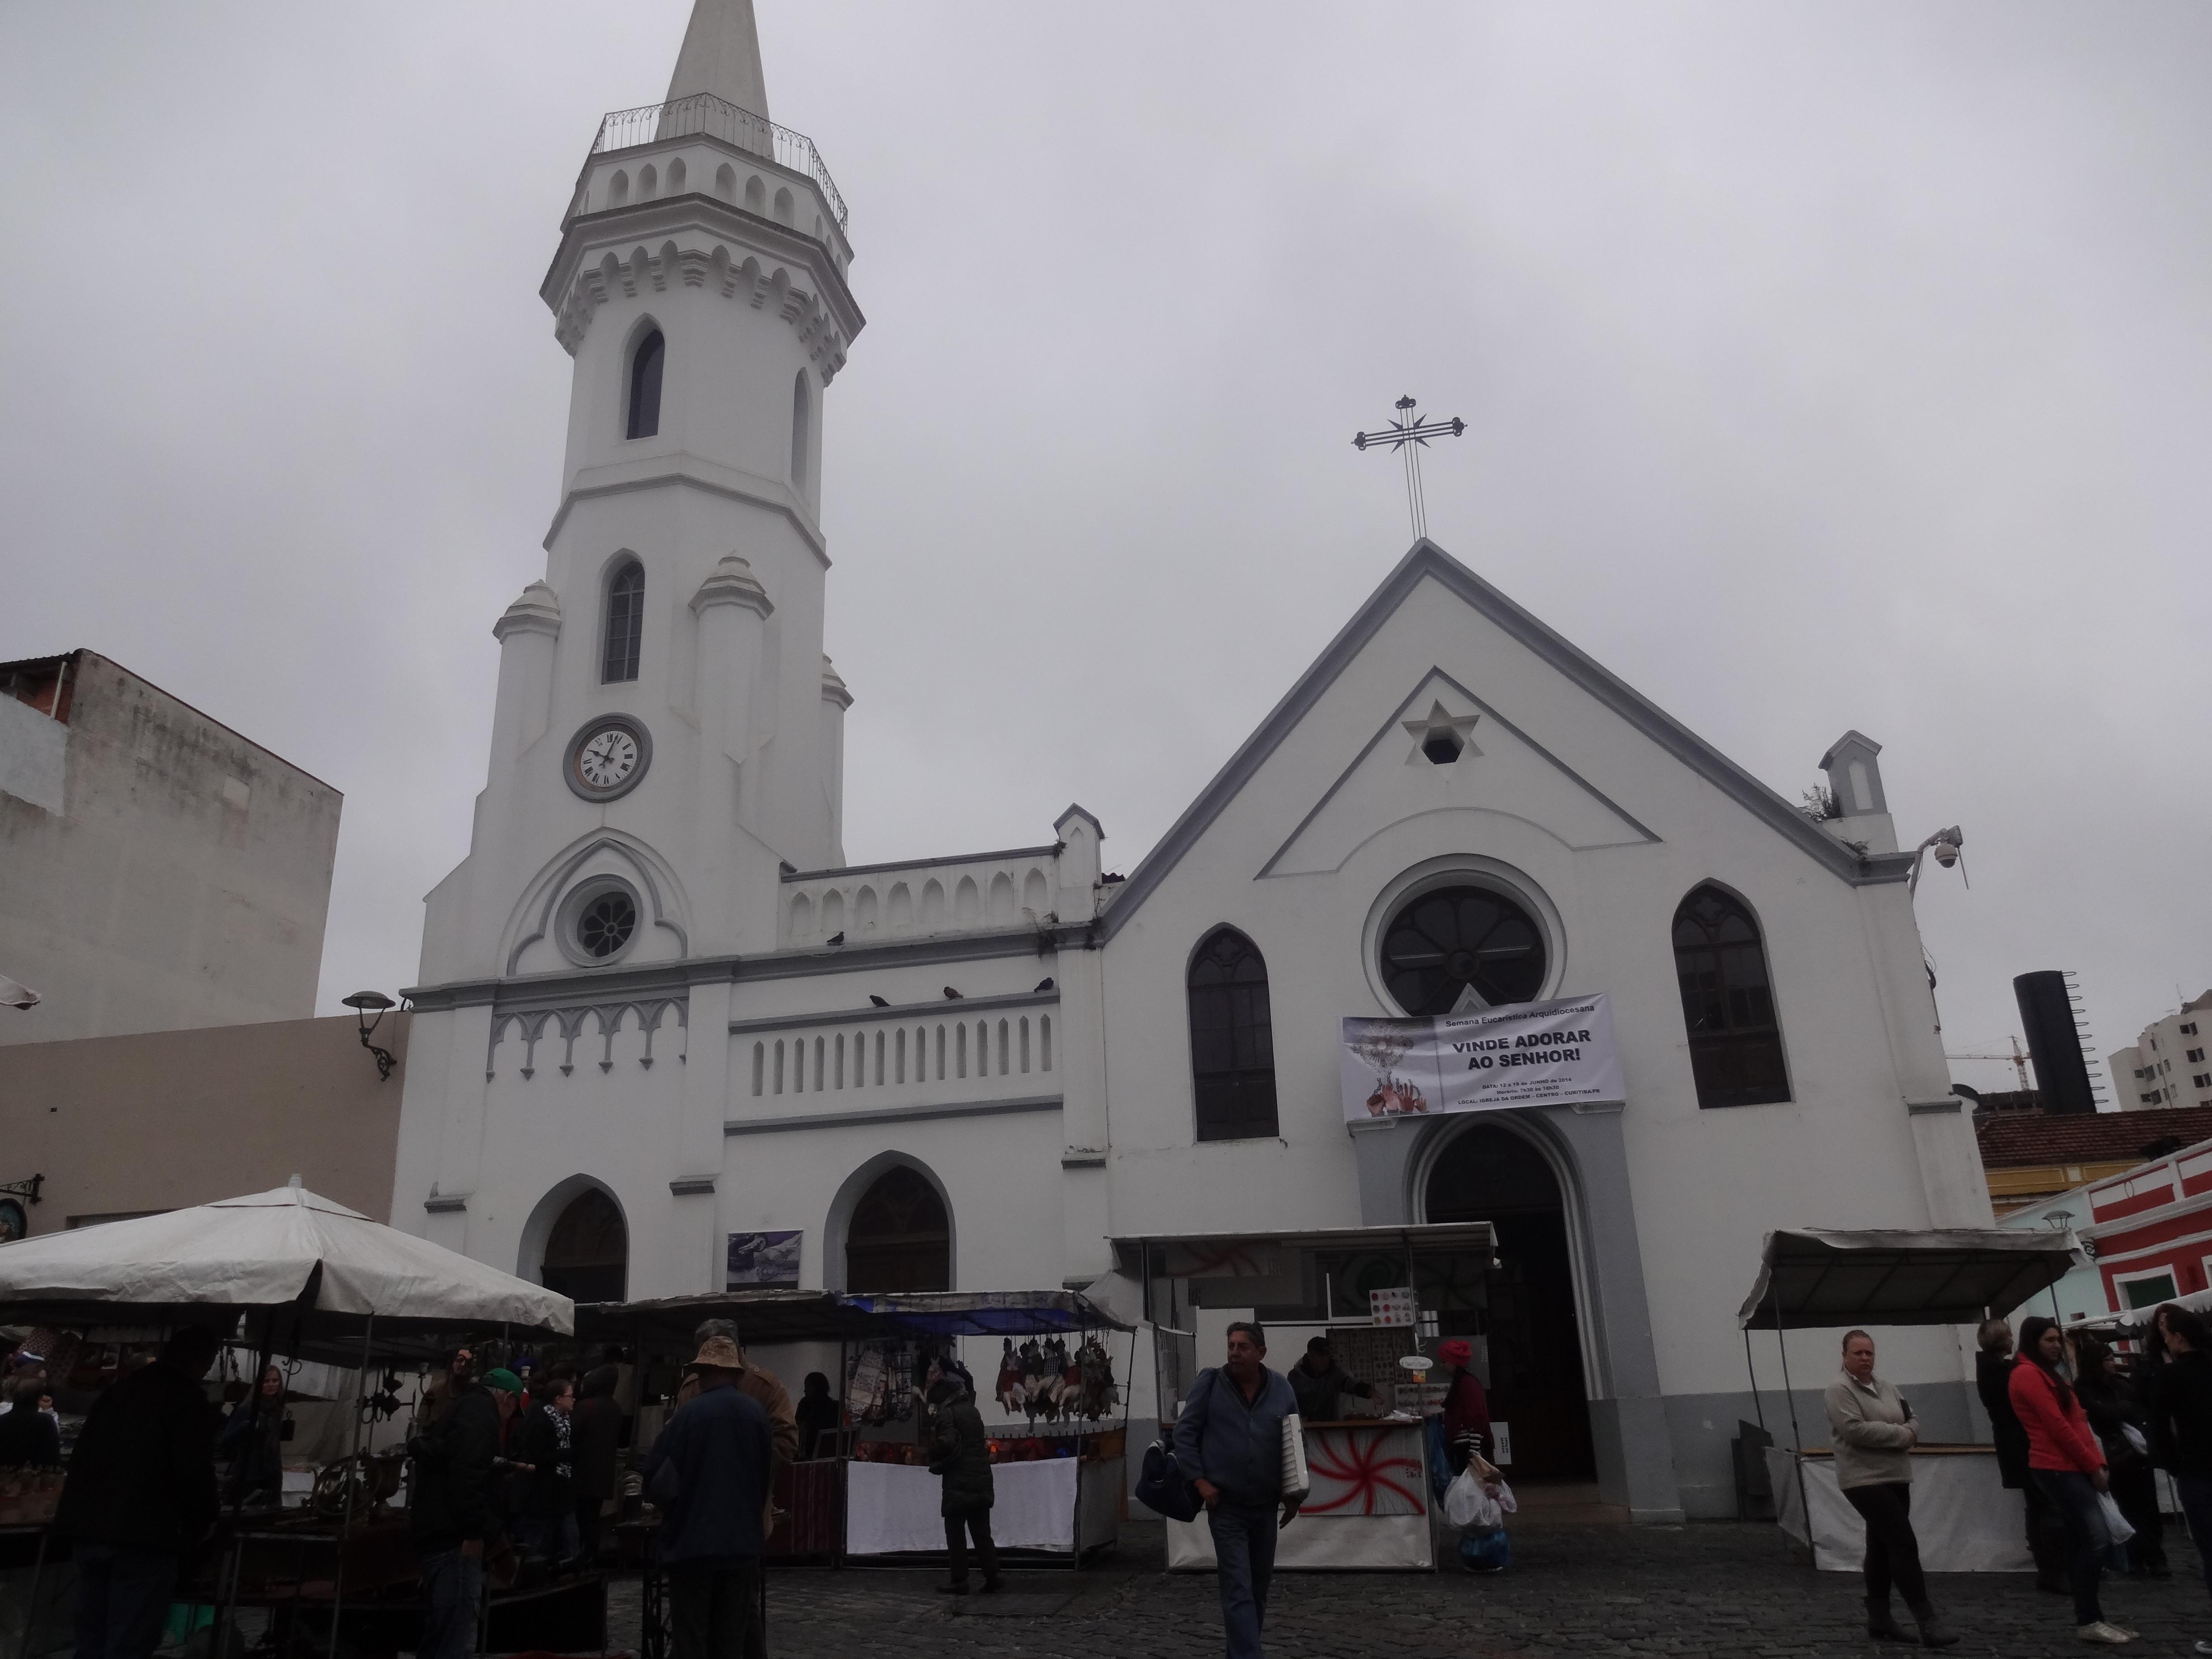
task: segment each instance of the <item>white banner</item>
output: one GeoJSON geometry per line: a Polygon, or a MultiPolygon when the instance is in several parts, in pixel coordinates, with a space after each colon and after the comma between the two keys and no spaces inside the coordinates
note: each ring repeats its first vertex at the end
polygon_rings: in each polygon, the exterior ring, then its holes
{"type": "Polygon", "coordinates": [[[1340,1059],[1345,1115],[1348,1121],[1534,1105],[1622,1102],[1625,1092],[1607,996],[1597,995],[1421,1019],[1343,1018],[1340,1059]]]}

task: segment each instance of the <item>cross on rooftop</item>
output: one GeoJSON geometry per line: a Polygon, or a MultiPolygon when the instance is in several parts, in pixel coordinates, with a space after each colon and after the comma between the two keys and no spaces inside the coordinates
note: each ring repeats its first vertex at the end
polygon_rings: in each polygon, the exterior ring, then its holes
{"type": "Polygon", "coordinates": [[[1407,394],[1395,402],[1399,417],[1382,430],[1356,433],[1353,441],[1356,448],[1364,451],[1371,446],[1401,451],[1404,465],[1408,504],[1413,534],[1417,540],[1426,536],[1425,505],[1418,454],[1431,437],[1462,435],[1466,422],[1461,418],[1424,420],[1417,414],[1415,398],[1407,394]]]}

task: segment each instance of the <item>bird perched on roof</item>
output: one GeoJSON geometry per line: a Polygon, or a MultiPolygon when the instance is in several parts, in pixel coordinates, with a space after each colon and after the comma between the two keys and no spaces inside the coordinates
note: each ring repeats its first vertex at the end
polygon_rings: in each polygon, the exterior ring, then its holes
{"type": "Polygon", "coordinates": [[[871,994],[869,999],[870,1002],[874,1007],[885,1008],[890,1006],[886,1000],[879,995],[871,994]]]}
{"type": "Polygon", "coordinates": [[[1052,976],[1047,976],[1034,988],[1034,993],[1049,992],[1055,988],[1055,981],[1052,976]]]}
{"type": "Polygon", "coordinates": [[[842,930],[829,939],[825,943],[829,947],[840,947],[845,943],[845,933],[842,930]]]}
{"type": "Polygon", "coordinates": [[[941,988],[944,997],[948,1000],[963,1000],[963,993],[953,988],[948,986],[941,988]]]}

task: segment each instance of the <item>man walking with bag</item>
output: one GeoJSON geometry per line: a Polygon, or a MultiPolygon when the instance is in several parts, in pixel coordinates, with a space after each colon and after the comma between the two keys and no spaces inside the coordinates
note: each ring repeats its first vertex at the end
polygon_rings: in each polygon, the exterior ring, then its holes
{"type": "Polygon", "coordinates": [[[1240,1322],[1229,1326],[1224,1366],[1203,1371],[1194,1382],[1174,1430],[1176,1461],[1204,1503],[1215,1549],[1228,1659],[1264,1659],[1261,1638],[1279,1528],[1294,1519],[1304,1493],[1285,1494],[1285,1421],[1297,1418],[1297,1401],[1285,1376],[1265,1367],[1265,1331],[1256,1323],[1240,1322]]]}

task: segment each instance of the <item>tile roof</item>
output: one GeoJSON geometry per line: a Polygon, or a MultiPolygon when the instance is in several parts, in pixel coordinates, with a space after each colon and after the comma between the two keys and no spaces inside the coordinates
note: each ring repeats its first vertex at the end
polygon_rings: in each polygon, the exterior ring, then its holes
{"type": "Polygon", "coordinates": [[[2038,1111],[1990,1115],[1976,1121],[1975,1129],[1985,1169],[2147,1158],[2212,1138],[2212,1108],[2177,1108],[2118,1113],[2052,1115],[2038,1111]],[[2155,1144],[2162,1148],[2159,1153],[2147,1150],[2155,1144]]]}

